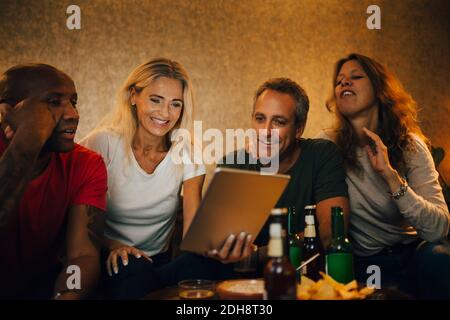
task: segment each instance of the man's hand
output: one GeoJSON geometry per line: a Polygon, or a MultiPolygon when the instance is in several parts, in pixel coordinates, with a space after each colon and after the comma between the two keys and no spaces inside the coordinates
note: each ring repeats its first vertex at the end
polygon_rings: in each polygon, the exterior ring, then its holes
{"type": "Polygon", "coordinates": [[[252,244],[253,240],[252,234],[247,235],[244,231],[236,238],[236,236],[232,234],[227,239],[220,250],[215,249],[208,252],[205,256],[218,260],[224,264],[237,262],[246,258],[250,255],[253,250],[254,245],[252,244]]]}
{"type": "Polygon", "coordinates": [[[9,104],[3,103],[0,104],[0,112],[2,124],[2,128],[7,138],[11,139],[17,131],[23,129],[28,131],[30,138],[38,138],[43,144],[50,137],[63,114],[65,108],[51,106],[50,104],[42,101],[36,97],[23,100],[13,107],[9,104]]]}

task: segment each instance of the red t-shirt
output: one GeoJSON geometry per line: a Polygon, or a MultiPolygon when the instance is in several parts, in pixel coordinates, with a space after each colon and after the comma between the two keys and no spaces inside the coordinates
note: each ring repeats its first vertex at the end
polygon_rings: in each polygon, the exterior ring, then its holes
{"type": "MultiPolygon", "coordinates": [[[[102,210],[106,209],[107,174],[105,165],[100,155],[76,143],[73,151],[65,153],[52,153],[49,165],[41,175],[29,183],[22,198],[17,212],[13,217],[11,227],[0,235],[0,287],[5,282],[23,282],[29,275],[29,281],[44,274],[57,266],[59,254],[65,240],[66,217],[71,206],[81,204],[94,206],[102,210]]],[[[0,156],[6,151],[4,136],[0,133],[0,156]]]]}

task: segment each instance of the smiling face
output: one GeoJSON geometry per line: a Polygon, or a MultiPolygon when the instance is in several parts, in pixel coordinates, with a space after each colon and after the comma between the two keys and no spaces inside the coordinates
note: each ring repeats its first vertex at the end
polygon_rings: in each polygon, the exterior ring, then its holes
{"type": "Polygon", "coordinates": [[[291,95],[273,90],[267,89],[260,95],[256,101],[252,119],[252,127],[258,131],[258,143],[259,147],[267,147],[267,156],[272,157],[271,152],[271,147],[278,148],[280,157],[283,158],[286,152],[292,149],[296,142],[296,139],[300,138],[303,128],[296,125],[295,108],[295,101],[291,95]],[[279,144],[276,146],[270,144],[271,134],[271,129],[278,129],[279,144]]]}
{"type": "Polygon", "coordinates": [[[349,60],[343,64],[337,75],[335,88],[334,92],[338,111],[346,117],[352,118],[368,112],[373,112],[377,107],[376,99],[374,89],[370,79],[358,61],[354,60],[349,60]]]}
{"type": "Polygon", "coordinates": [[[152,135],[160,137],[164,137],[169,131],[175,127],[181,116],[183,108],[183,87],[181,81],[176,79],[164,77],[159,77],[151,82],[149,85],[138,92],[132,88],[131,97],[131,103],[136,105],[136,110],[138,125],[138,129],[144,130],[152,135]]]}

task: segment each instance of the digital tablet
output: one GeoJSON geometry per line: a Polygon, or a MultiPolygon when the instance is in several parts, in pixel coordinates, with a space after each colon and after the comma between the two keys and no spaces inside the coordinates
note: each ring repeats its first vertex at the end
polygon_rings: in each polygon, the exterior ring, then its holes
{"type": "Polygon", "coordinates": [[[254,240],[259,233],[273,208],[289,182],[290,176],[277,174],[267,175],[259,172],[224,168],[217,168],[210,184],[191,224],[181,244],[181,250],[203,254],[213,249],[220,249],[223,244],[230,234],[238,235],[242,232],[253,235],[254,240]]]}

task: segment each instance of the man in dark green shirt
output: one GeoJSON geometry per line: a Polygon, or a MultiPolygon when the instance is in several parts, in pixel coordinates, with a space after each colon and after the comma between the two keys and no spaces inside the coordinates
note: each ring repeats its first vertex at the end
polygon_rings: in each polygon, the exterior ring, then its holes
{"type": "MultiPolygon", "coordinates": [[[[309,100],[304,90],[292,80],[281,78],[269,80],[260,87],[256,93],[254,103],[254,109],[252,115],[252,127],[258,131],[256,152],[247,147],[225,157],[219,166],[249,170],[259,171],[264,167],[261,163],[261,154],[267,154],[272,157],[271,153],[274,149],[273,140],[271,140],[271,129],[277,129],[279,142],[275,142],[278,150],[278,173],[289,174],[291,179],[275,207],[295,207],[298,214],[298,224],[303,231],[304,223],[304,206],[316,203],[316,214],[318,219],[320,236],[323,243],[327,244],[331,236],[330,212],[332,206],[339,206],[344,208],[344,212],[348,214],[348,196],[344,170],[341,156],[335,144],[321,139],[305,139],[301,138],[306,122],[309,105],[309,100]],[[261,148],[267,148],[263,153],[261,148]]],[[[255,242],[259,246],[267,245],[268,239],[268,223],[266,223],[255,242]]]]}

